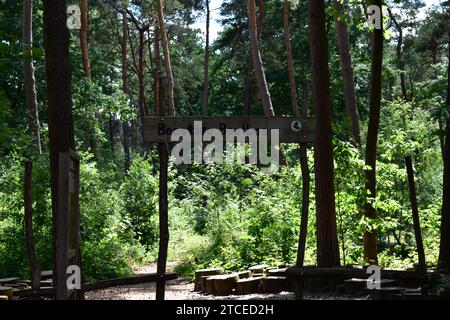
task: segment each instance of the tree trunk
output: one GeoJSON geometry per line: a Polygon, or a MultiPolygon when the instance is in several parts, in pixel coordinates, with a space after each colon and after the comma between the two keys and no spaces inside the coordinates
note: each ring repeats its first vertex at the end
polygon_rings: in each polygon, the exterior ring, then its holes
{"type": "Polygon", "coordinates": [[[290,83],[291,105],[293,115],[299,115],[297,104],[297,93],[295,76],[292,51],[289,27],[289,0],[284,0],[283,15],[284,27],[285,41],[287,57],[288,71],[289,79],[290,83]]]}
{"type": "MultiPolygon", "coordinates": [[[[365,189],[369,191],[369,195],[366,199],[364,214],[366,218],[373,219],[377,218],[377,213],[370,200],[376,198],[376,168],[377,148],[379,125],[380,121],[382,74],[383,48],[383,28],[373,30],[372,37],[372,51],[371,78],[370,82],[371,86],[370,97],[370,104],[369,119],[365,160],[365,164],[371,169],[365,171],[365,179],[366,177],[365,189]]],[[[365,231],[364,237],[364,258],[370,263],[378,264],[377,253],[376,231],[372,229],[365,231]]],[[[380,7],[382,6],[382,0],[375,0],[371,3],[380,7]]]]}
{"type": "Polygon", "coordinates": [[[414,179],[414,175],[412,159],[409,155],[405,160],[407,170],[408,182],[410,197],[411,206],[413,217],[413,221],[415,237],[419,263],[420,269],[422,272],[426,271],[426,264],[425,255],[422,238],[420,223],[418,208],[417,203],[416,188],[414,179]]]}
{"type": "MultiPolygon", "coordinates": [[[[121,50],[122,72],[122,89],[127,98],[128,103],[131,103],[131,99],[129,91],[128,59],[127,57],[128,49],[128,20],[126,12],[126,5],[124,5],[124,10],[122,16],[122,35],[121,50]]],[[[131,161],[130,150],[130,127],[128,121],[124,120],[122,123],[122,141],[124,152],[124,164],[125,172],[129,171],[131,161]]]]}
{"type": "Polygon", "coordinates": [[[163,113],[161,109],[161,84],[160,86],[161,78],[161,73],[162,67],[161,63],[160,42],[160,34],[158,26],[156,24],[155,29],[154,41],[155,59],[154,84],[154,93],[155,115],[162,115],[163,113]]]}
{"type": "Polygon", "coordinates": [[[169,47],[166,29],[165,26],[163,8],[163,0],[157,0],[156,4],[157,4],[158,17],[159,25],[159,29],[162,43],[164,59],[166,72],[167,84],[167,98],[168,110],[169,114],[174,115],[176,114],[174,102],[174,83],[171,63],[169,47]]]}
{"type": "Polygon", "coordinates": [[[397,21],[390,8],[388,8],[388,12],[391,19],[398,33],[398,41],[396,49],[397,59],[397,67],[400,72],[400,82],[401,86],[402,96],[405,101],[409,101],[409,99],[407,91],[405,73],[403,59],[402,55],[403,37],[403,31],[401,26],[400,25],[397,21]]]}
{"type": "Polygon", "coordinates": [[[88,0],[81,0],[80,3],[81,21],[80,38],[83,66],[86,77],[90,80],[91,78],[91,71],[89,58],[88,45],[88,0]]]}
{"type": "MultiPolygon", "coordinates": [[[[166,271],[169,238],[168,217],[168,170],[169,152],[167,144],[158,144],[158,149],[160,164],[159,195],[159,212],[160,236],[157,269],[157,273],[162,276],[166,271]]],[[[157,5],[159,25],[159,32],[161,37],[163,48],[167,81],[167,109],[169,116],[175,116],[176,112],[174,104],[173,87],[173,79],[167,35],[165,27],[162,0],[157,0],[157,5]]],[[[165,296],[165,280],[159,280],[156,285],[156,300],[164,300],[165,296]]],[[[165,111],[162,103],[160,107],[161,114],[165,111]]]]}
{"type": "Polygon", "coordinates": [[[203,100],[203,115],[207,116],[208,114],[208,108],[209,86],[209,60],[210,50],[209,46],[210,36],[210,5],[209,0],[206,0],[206,42],[205,47],[204,70],[204,77],[203,100]]]}
{"type": "Polygon", "coordinates": [[[32,41],[33,43],[32,30],[32,18],[33,4],[32,0],[24,0],[23,9],[23,44],[24,66],[24,85],[27,110],[27,115],[28,131],[32,141],[33,149],[33,153],[40,154],[42,153],[41,145],[37,98],[35,79],[35,70],[33,60],[32,47],[33,49],[32,41]]]}
{"type": "Polygon", "coordinates": [[[264,110],[266,116],[275,116],[269,91],[264,71],[263,64],[260,52],[258,40],[257,29],[256,17],[255,0],[248,0],[248,18],[250,38],[251,48],[253,60],[253,64],[256,74],[257,81],[259,90],[263,104],[264,110]]]}
{"type": "Polygon", "coordinates": [[[345,14],[343,6],[339,0],[333,0],[334,6],[337,12],[335,20],[336,29],[338,46],[344,87],[344,94],[346,107],[346,111],[351,121],[351,129],[356,145],[361,145],[360,128],[360,120],[357,106],[357,102],[355,90],[354,75],[348,31],[347,23],[339,18],[345,14]]]}
{"type": "Polygon", "coordinates": [[[327,36],[325,26],[325,8],[323,0],[308,0],[308,14],[310,30],[310,52],[312,65],[313,85],[313,92],[314,108],[317,121],[317,129],[315,153],[316,171],[316,213],[317,235],[317,263],[319,267],[326,267],[337,266],[340,264],[337,233],[334,188],[334,178],[332,132],[332,110],[330,92],[330,77],[328,63],[328,47],[327,36]]]}
{"type": "MultiPolygon", "coordinates": [[[[307,144],[302,142],[300,145],[300,160],[302,176],[302,206],[301,219],[298,248],[296,266],[300,267],[304,265],[304,260],[308,228],[309,208],[310,184],[310,172],[308,163],[307,144]]],[[[307,117],[308,113],[308,82],[305,80],[303,84],[303,101],[302,105],[301,114],[303,117],[307,117]]]]}
{"type": "Polygon", "coordinates": [[[26,248],[29,264],[32,286],[32,290],[39,290],[40,286],[40,275],[41,271],[36,258],[36,254],[34,238],[33,234],[32,211],[32,162],[26,160],[25,165],[24,188],[24,207],[25,209],[24,214],[25,234],[26,244],[26,248]]]}
{"type": "MultiPolygon", "coordinates": [[[[71,77],[69,61],[69,34],[66,23],[67,17],[67,3],[63,0],[45,0],[43,3],[44,25],[44,37],[45,59],[47,91],[47,95],[49,138],[51,178],[52,203],[53,241],[54,251],[56,247],[57,230],[56,228],[58,201],[58,191],[59,153],[75,149],[73,125],[71,91],[71,77]]],[[[56,262],[54,258],[54,271],[55,287],[57,278],[56,269],[56,262]]]]}
{"type": "MultiPolygon", "coordinates": [[[[447,118],[446,123],[444,151],[444,156],[443,160],[444,164],[443,183],[443,200],[442,211],[441,226],[440,249],[438,267],[447,271],[450,271],[450,118],[447,118]]],[[[446,102],[447,108],[450,108],[450,33],[448,34],[449,40],[448,56],[449,60],[448,67],[447,100],[446,102]]]]}
{"type": "Polygon", "coordinates": [[[139,102],[141,110],[141,116],[148,116],[148,108],[146,100],[145,89],[145,55],[144,57],[145,51],[145,29],[139,29],[139,56],[138,71],[139,93],[139,102]]]}

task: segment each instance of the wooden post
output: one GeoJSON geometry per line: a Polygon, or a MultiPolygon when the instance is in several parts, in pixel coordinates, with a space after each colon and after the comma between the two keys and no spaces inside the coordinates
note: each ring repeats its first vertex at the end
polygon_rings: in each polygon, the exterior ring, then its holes
{"type": "Polygon", "coordinates": [[[40,286],[40,268],[37,262],[36,255],[35,245],[33,236],[32,213],[32,161],[25,161],[24,191],[24,215],[25,231],[26,247],[28,258],[33,290],[39,290],[40,286]]]}
{"type": "Polygon", "coordinates": [[[168,163],[169,159],[168,150],[168,144],[160,143],[158,147],[160,169],[159,186],[159,225],[160,236],[158,257],[157,266],[157,273],[159,277],[156,287],[156,300],[160,301],[165,299],[165,282],[164,275],[166,271],[169,236],[168,221],[168,163]]]}
{"type": "Polygon", "coordinates": [[[426,272],[426,263],[424,250],[421,232],[419,215],[418,210],[416,192],[416,188],[414,178],[413,165],[411,156],[406,156],[405,160],[407,171],[410,199],[413,218],[414,230],[416,242],[418,256],[419,262],[419,267],[421,272],[426,272]]]}

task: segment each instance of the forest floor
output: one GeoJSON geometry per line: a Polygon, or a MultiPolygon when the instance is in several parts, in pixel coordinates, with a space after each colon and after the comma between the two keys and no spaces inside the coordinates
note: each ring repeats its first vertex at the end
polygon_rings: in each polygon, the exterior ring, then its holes
{"type": "MultiPolygon", "coordinates": [[[[294,300],[294,294],[289,292],[284,292],[276,294],[262,294],[240,295],[235,295],[223,297],[215,296],[194,292],[194,284],[190,279],[181,278],[166,282],[166,299],[169,300],[294,300]]],[[[86,293],[86,300],[155,300],[155,283],[144,283],[146,284],[131,285],[115,287],[86,293]]],[[[307,295],[303,298],[314,300],[338,300],[359,299],[364,300],[368,297],[359,297],[359,298],[344,296],[338,296],[333,293],[307,295]]],[[[135,274],[156,273],[156,263],[152,263],[136,270],[135,274]]],[[[177,262],[168,262],[168,272],[172,271],[177,262]]]]}

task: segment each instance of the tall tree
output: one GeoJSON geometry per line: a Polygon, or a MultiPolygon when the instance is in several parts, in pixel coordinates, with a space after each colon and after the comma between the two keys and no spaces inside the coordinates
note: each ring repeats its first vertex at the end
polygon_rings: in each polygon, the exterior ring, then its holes
{"type": "Polygon", "coordinates": [[[325,267],[336,266],[340,264],[337,233],[334,187],[334,180],[332,130],[332,109],[330,91],[330,78],[328,62],[328,46],[327,35],[325,27],[325,6],[323,0],[308,0],[308,15],[310,31],[310,51],[312,68],[313,84],[313,93],[314,109],[317,123],[315,155],[316,167],[316,214],[317,236],[317,263],[319,267],[325,267]]]}
{"type": "Polygon", "coordinates": [[[89,57],[88,44],[88,0],[81,0],[80,3],[81,23],[80,36],[80,40],[82,56],[83,66],[85,74],[88,79],[91,79],[91,70],[89,57]]]}
{"type": "Polygon", "coordinates": [[[347,114],[351,121],[351,131],[356,144],[360,145],[361,141],[360,132],[360,121],[355,90],[354,75],[349,38],[348,29],[346,21],[344,8],[340,0],[332,0],[336,11],[335,21],[337,38],[343,80],[344,90],[344,95],[347,114]]]}
{"type": "MultiPolygon", "coordinates": [[[[440,245],[439,260],[438,264],[439,268],[449,271],[450,269],[450,118],[447,116],[445,133],[444,154],[443,160],[444,164],[443,185],[443,200],[442,209],[441,228],[440,245]]],[[[447,87],[447,94],[446,107],[450,109],[450,30],[448,33],[448,67],[447,72],[448,76],[447,87]]]]}
{"type": "MultiPolygon", "coordinates": [[[[371,39],[372,57],[371,68],[369,114],[369,118],[365,159],[365,163],[370,169],[365,170],[365,189],[369,192],[365,202],[364,211],[365,218],[374,219],[378,216],[376,210],[371,201],[376,198],[376,169],[377,147],[380,118],[381,100],[382,78],[383,46],[383,18],[380,14],[381,24],[381,29],[374,28],[372,32],[371,39]]],[[[372,228],[364,232],[364,258],[370,263],[378,263],[377,254],[376,230],[372,228]]],[[[373,0],[372,4],[381,8],[383,0],[373,0]]]]}
{"type": "MultiPolygon", "coordinates": [[[[46,0],[43,3],[44,29],[45,67],[47,90],[47,104],[49,136],[51,179],[52,209],[52,218],[54,230],[53,237],[53,243],[55,251],[56,245],[57,232],[56,225],[58,210],[58,189],[59,153],[75,149],[74,134],[72,111],[71,86],[71,77],[69,61],[69,32],[66,24],[67,16],[67,1],[63,0],[46,0]]],[[[57,277],[55,266],[54,278],[56,282],[57,277]]]]}
{"type": "MultiPolygon", "coordinates": [[[[160,169],[159,184],[159,228],[160,236],[157,269],[157,273],[161,275],[165,273],[166,269],[169,237],[168,218],[168,171],[169,153],[167,144],[159,143],[158,148],[160,169]]],[[[167,79],[167,108],[165,108],[161,105],[158,108],[161,113],[160,116],[163,115],[164,109],[167,109],[169,116],[176,116],[176,112],[174,103],[173,86],[173,79],[169,48],[163,13],[162,0],[157,0],[157,6],[159,25],[159,34],[162,41],[164,59],[167,79]]],[[[165,281],[158,281],[156,289],[156,300],[164,300],[165,292],[165,281]]]]}
{"type": "Polygon", "coordinates": [[[264,111],[266,116],[273,116],[275,115],[265,75],[263,64],[259,47],[258,32],[256,14],[255,0],[248,0],[248,19],[250,39],[251,48],[253,61],[253,65],[256,73],[256,77],[261,98],[263,103],[264,111]]]}
{"type": "Polygon", "coordinates": [[[24,85],[27,110],[27,115],[28,131],[31,137],[34,153],[41,154],[42,150],[41,150],[40,127],[39,123],[38,110],[35,75],[35,70],[33,60],[33,29],[32,24],[33,0],[24,0],[23,7],[23,46],[24,68],[24,85]]]}
{"type": "Polygon", "coordinates": [[[209,86],[209,67],[210,45],[210,0],[205,0],[206,12],[206,34],[205,47],[204,70],[204,77],[203,100],[203,113],[206,117],[208,114],[208,108],[209,86]]]}
{"type": "Polygon", "coordinates": [[[169,47],[168,39],[164,19],[163,4],[163,0],[157,0],[156,2],[159,25],[159,29],[163,50],[164,61],[166,73],[167,83],[167,98],[168,110],[169,114],[174,115],[176,114],[175,110],[174,99],[174,84],[172,68],[169,47]]]}
{"type": "MultiPolygon", "coordinates": [[[[127,1],[124,1],[123,7],[122,18],[122,27],[121,50],[122,72],[122,88],[123,92],[127,97],[127,101],[130,101],[129,77],[128,70],[128,20],[126,11],[127,7],[127,1]]],[[[130,127],[128,121],[124,120],[122,123],[122,140],[124,152],[124,159],[125,171],[127,172],[130,166],[131,159],[130,152],[130,127]]]]}

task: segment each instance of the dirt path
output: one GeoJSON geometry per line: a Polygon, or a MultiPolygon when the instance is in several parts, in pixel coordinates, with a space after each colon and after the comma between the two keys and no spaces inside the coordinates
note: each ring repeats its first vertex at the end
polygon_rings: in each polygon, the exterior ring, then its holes
{"type": "MultiPolygon", "coordinates": [[[[280,300],[294,299],[294,295],[291,293],[285,292],[278,294],[258,294],[246,295],[219,297],[193,292],[194,285],[189,279],[179,278],[179,279],[168,281],[166,285],[166,300],[222,300],[226,299],[237,300],[280,300]]],[[[123,286],[86,293],[86,300],[155,300],[155,283],[146,283],[137,285],[123,286]]],[[[135,271],[137,274],[150,273],[156,273],[156,264],[154,263],[135,271]]],[[[168,271],[172,271],[176,263],[172,262],[168,262],[168,271]]]]}

